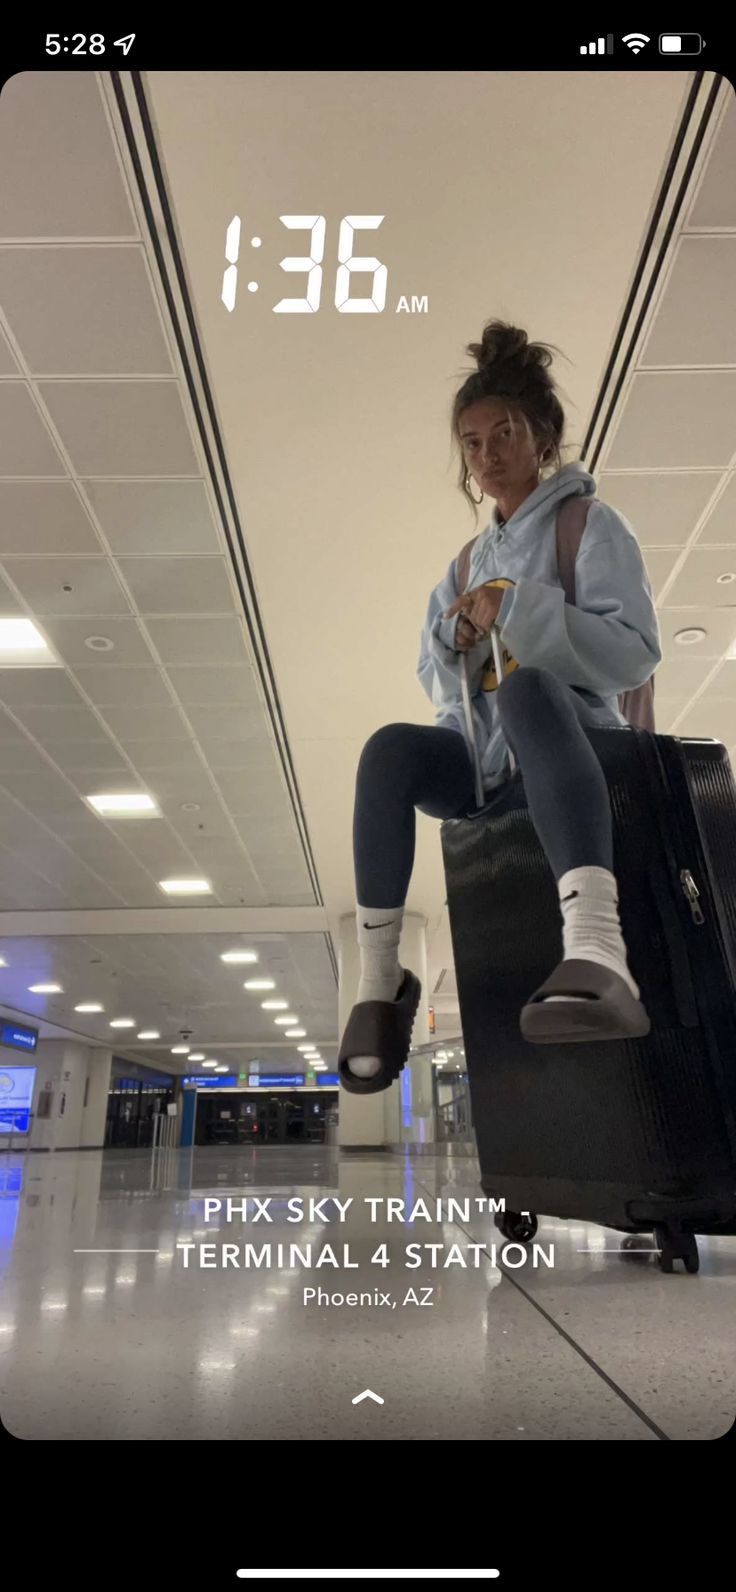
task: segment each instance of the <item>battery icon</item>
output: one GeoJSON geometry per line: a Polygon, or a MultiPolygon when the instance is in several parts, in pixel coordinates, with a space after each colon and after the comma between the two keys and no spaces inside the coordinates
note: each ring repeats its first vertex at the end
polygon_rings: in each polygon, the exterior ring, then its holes
{"type": "Polygon", "coordinates": [[[705,42],[698,33],[684,33],[682,34],[661,34],[659,40],[659,51],[664,55],[698,55],[702,50],[705,42]]]}

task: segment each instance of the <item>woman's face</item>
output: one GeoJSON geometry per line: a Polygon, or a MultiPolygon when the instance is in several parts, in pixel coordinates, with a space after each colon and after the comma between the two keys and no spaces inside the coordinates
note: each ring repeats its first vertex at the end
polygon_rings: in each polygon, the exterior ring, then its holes
{"type": "Polygon", "coordinates": [[[539,453],[529,426],[523,414],[504,400],[486,399],[472,404],[460,414],[458,427],[466,468],[484,493],[498,500],[513,497],[521,490],[537,485],[539,474],[539,453]]]}

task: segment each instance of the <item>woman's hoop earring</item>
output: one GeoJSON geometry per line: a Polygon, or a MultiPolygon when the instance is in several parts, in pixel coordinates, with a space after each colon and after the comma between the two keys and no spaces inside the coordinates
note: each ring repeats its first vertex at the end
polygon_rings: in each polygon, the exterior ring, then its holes
{"type": "Polygon", "coordinates": [[[465,489],[473,503],[478,506],[483,502],[484,496],[482,489],[480,498],[476,500],[474,497],[470,488],[470,479],[471,481],[470,472],[466,473],[465,485],[465,489]]]}

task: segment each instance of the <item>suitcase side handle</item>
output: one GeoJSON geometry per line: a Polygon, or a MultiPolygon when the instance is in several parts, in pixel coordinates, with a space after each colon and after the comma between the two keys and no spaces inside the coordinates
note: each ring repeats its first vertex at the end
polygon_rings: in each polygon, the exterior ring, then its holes
{"type": "MultiPolygon", "coordinates": [[[[470,667],[468,654],[463,654],[463,665],[461,680],[463,706],[466,729],[473,759],[476,804],[479,809],[483,807],[485,802],[485,794],[480,756],[477,743],[470,690],[470,667]]],[[[503,650],[496,625],[491,628],[490,635],[497,681],[499,685],[505,677],[503,662],[503,650]]],[[[516,760],[509,746],[508,751],[511,773],[516,771],[516,760]]]]}

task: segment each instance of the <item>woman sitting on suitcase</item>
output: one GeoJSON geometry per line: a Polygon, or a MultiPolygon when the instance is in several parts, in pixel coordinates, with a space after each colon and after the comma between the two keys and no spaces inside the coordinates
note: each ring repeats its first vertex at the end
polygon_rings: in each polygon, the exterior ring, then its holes
{"type": "Polygon", "coordinates": [[[358,769],[354,823],[358,939],[362,968],[357,1000],[343,1035],[339,1059],[342,1086],[359,1094],[389,1087],[407,1060],[421,988],[415,975],[401,967],[398,954],[403,913],[414,860],[416,809],[441,820],[461,816],[474,808],[474,773],[462,706],[462,677],[467,664],[486,801],[502,812],[508,789],[510,747],[518,763],[528,809],[559,886],[565,958],[520,1013],[521,1033],[532,1042],[633,1038],[648,1033],[650,1024],[629,966],[620,926],[608,788],[588,730],[625,723],[617,698],[646,686],[662,656],[650,584],[636,538],[621,515],[595,498],[595,482],[580,463],[561,463],[564,415],[550,375],[551,353],[518,329],[491,321],[479,345],[469,345],[479,368],[465,380],[454,401],[451,426],[462,453],[460,485],[476,504],[487,494],[496,502],[492,521],[451,567],[430,598],[417,673],[436,709],[436,728],[392,723],[367,741],[358,769]],[[558,563],[559,525],[576,519],[579,550],[573,566],[573,602],[567,601],[558,563]],[[497,681],[489,637],[496,625],[506,661],[502,684],[497,681]]]}

